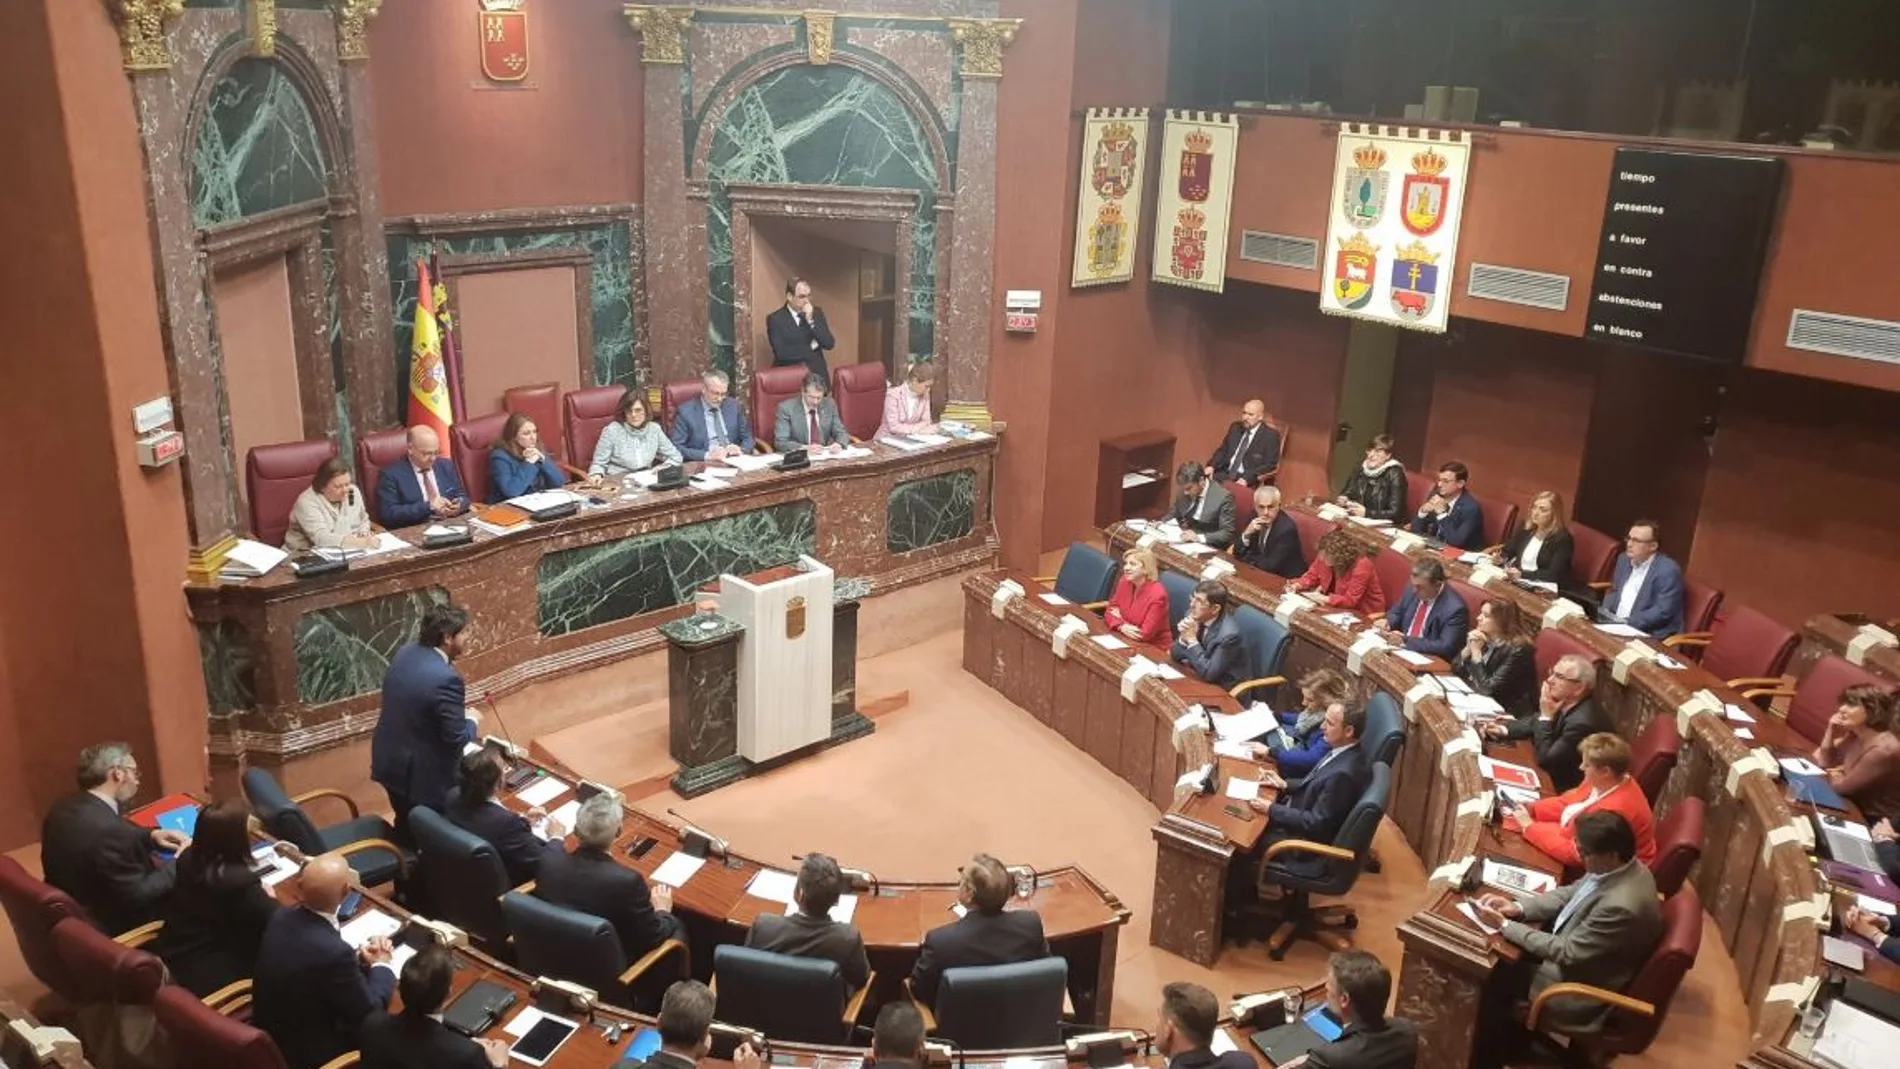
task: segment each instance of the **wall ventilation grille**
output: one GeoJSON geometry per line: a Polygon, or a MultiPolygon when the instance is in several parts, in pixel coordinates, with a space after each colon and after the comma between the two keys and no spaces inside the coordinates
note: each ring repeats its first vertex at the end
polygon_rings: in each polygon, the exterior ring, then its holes
{"type": "Polygon", "coordinates": [[[1472,262],[1467,294],[1472,297],[1560,312],[1566,309],[1571,280],[1568,276],[1472,262]]]}
{"type": "Polygon", "coordinates": [[[1242,230],[1239,256],[1244,260],[1300,270],[1317,270],[1319,255],[1319,242],[1313,239],[1258,231],[1242,230]]]}
{"type": "Polygon", "coordinates": [[[1791,316],[1787,342],[1789,348],[1888,363],[1900,363],[1900,322],[1882,321],[1800,309],[1796,309],[1791,316]]]}

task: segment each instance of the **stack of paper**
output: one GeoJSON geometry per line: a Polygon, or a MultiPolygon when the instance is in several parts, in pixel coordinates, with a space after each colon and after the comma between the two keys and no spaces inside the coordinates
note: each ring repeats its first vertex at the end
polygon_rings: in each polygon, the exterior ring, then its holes
{"type": "Polygon", "coordinates": [[[557,489],[532,493],[515,497],[504,502],[530,513],[556,507],[578,500],[576,495],[565,490],[557,489]]]}
{"type": "Polygon", "coordinates": [[[731,467],[742,472],[757,472],[767,469],[783,460],[783,456],[780,452],[761,455],[744,454],[727,457],[726,462],[731,467]]]}
{"type": "Polygon", "coordinates": [[[1201,542],[1179,542],[1172,545],[1174,549],[1186,555],[1193,556],[1210,555],[1218,552],[1217,548],[1201,542]]]}
{"type": "Polygon", "coordinates": [[[352,559],[414,548],[409,543],[387,531],[377,532],[377,541],[372,547],[357,549],[323,548],[313,551],[329,560],[352,559]]]}
{"type": "Polygon", "coordinates": [[[567,785],[556,777],[544,775],[533,783],[518,791],[515,796],[524,804],[531,807],[544,805],[567,789],[567,785]]]}
{"type": "Polygon", "coordinates": [[[914,440],[907,436],[897,435],[888,435],[877,439],[878,443],[907,451],[915,451],[925,448],[925,444],[914,440]]]}
{"type": "Polygon", "coordinates": [[[651,882],[674,888],[681,888],[705,865],[705,859],[695,857],[679,852],[675,852],[653,871],[650,877],[651,882]]]}
{"type": "Polygon", "coordinates": [[[1647,635],[1640,630],[1626,624],[1614,623],[1602,623],[1597,625],[1598,629],[1606,634],[1627,638],[1643,638],[1647,635]]]}
{"type": "Polygon", "coordinates": [[[1255,739],[1280,725],[1273,710],[1263,703],[1257,703],[1249,709],[1233,714],[1210,713],[1217,738],[1237,741],[1255,739]]]}
{"type": "Polygon", "coordinates": [[[823,449],[808,449],[808,458],[814,462],[823,460],[846,459],[852,459],[872,456],[872,450],[859,446],[850,446],[834,452],[823,449]]]}
{"type": "Polygon", "coordinates": [[[1549,874],[1486,858],[1482,863],[1481,880],[1485,884],[1518,896],[1541,894],[1554,889],[1557,885],[1557,880],[1549,874]]]}
{"type": "Polygon", "coordinates": [[[239,580],[261,577],[286,560],[289,555],[282,550],[250,539],[240,539],[227,557],[220,571],[220,579],[239,580]]]}
{"type": "Polygon", "coordinates": [[[792,903],[796,880],[794,874],[771,869],[761,869],[747,885],[746,893],[755,897],[786,904],[792,903]]]}
{"type": "Polygon", "coordinates": [[[1432,662],[1432,658],[1407,649],[1399,648],[1392,651],[1393,655],[1406,662],[1416,667],[1422,667],[1428,665],[1432,662]]]}

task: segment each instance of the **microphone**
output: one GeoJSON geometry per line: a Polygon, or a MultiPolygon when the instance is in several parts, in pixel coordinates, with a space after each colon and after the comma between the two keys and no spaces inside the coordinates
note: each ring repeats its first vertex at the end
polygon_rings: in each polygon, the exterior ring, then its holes
{"type": "Polygon", "coordinates": [[[728,852],[728,843],[694,824],[682,814],[669,806],[665,812],[679,820],[681,825],[681,851],[689,856],[699,858],[712,857],[725,858],[728,852]]]}
{"type": "Polygon", "coordinates": [[[503,738],[508,742],[511,748],[517,755],[523,752],[521,747],[513,742],[511,734],[507,728],[491,692],[487,690],[483,690],[476,699],[476,704],[483,704],[487,705],[489,712],[495,717],[497,725],[501,730],[503,738]]]}

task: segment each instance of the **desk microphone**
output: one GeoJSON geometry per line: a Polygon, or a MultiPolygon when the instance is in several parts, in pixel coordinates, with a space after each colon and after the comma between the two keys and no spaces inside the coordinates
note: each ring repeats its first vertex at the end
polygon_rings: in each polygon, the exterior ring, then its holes
{"type": "Polygon", "coordinates": [[[704,858],[709,856],[723,858],[728,854],[728,843],[694,824],[687,818],[669,806],[665,812],[679,820],[681,825],[681,852],[693,857],[704,858]]]}
{"type": "Polygon", "coordinates": [[[483,690],[475,700],[478,705],[485,704],[491,714],[495,717],[497,725],[501,730],[503,737],[517,753],[524,752],[519,745],[515,744],[496,703],[491,691],[483,690]]]}

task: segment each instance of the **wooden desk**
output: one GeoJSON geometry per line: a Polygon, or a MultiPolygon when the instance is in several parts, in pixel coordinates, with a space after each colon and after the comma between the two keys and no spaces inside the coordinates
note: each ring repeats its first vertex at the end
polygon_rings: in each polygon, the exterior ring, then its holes
{"type": "MultiPolygon", "coordinates": [[[[1051,951],[1068,961],[1070,997],[1078,1020],[1105,1025],[1112,1000],[1119,931],[1131,915],[1127,907],[1083,870],[1071,866],[1037,872],[1035,890],[1027,897],[1012,898],[1010,908],[1031,908],[1040,913],[1051,951]]],[[[868,1005],[902,997],[902,983],[914,966],[924,933],[956,919],[950,908],[957,900],[957,883],[884,880],[871,892],[860,893],[853,921],[859,928],[878,979],[868,1005]]],[[[711,859],[674,894],[674,913],[688,926],[696,976],[710,976],[713,949],[720,944],[741,942],[751,921],[763,912],[784,912],[785,905],[747,894],[747,885],[764,869],[795,873],[796,863],[789,858],[777,864],[735,853],[723,860],[711,859]]],[[[631,808],[611,852],[616,861],[649,876],[681,847],[681,830],[658,816],[631,808]],[[658,843],[641,858],[629,858],[627,848],[649,836],[658,843]]],[[[538,765],[567,786],[544,806],[550,813],[575,798],[573,778],[538,765]]],[[[518,813],[529,808],[511,793],[500,800],[518,813]]]]}
{"type": "Polygon", "coordinates": [[[1861,615],[1837,614],[1823,614],[1811,618],[1804,623],[1801,632],[1801,642],[1789,664],[1788,671],[1797,676],[1819,656],[1830,653],[1856,661],[1865,669],[1893,683],[1900,683],[1900,648],[1882,645],[1872,645],[1857,653],[1849,652],[1865,623],[1890,631],[1883,623],[1861,615]]]}
{"type": "MultiPolygon", "coordinates": [[[[690,612],[695,588],[723,572],[746,573],[788,563],[807,552],[876,594],[993,563],[997,549],[990,494],[998,441],[993,437],[909,452],[874,444],[870,458],[817,462],[804,471],[746,473],[724,491],[648,492],[498,538],[478,531],[472,544],[436,551],[414,549],[357,560],[343,574],[299,582],[284,567],[249,582],[187,585],[186,597],[199,637],[211,715],[209,748],[214,769],[253,763],[271,765],[373,731],[378,711],[378,692],[390,658],[413,637],[423,611],[433,602],[454,600],[472,611],[473,643],[461,663],[470,694],[502,695],[529,683],[606,664],[663,646],[655,627],[690,612]]],[[[420,527],[395,532],[410,543],[420,542],[420,527]]]]}

